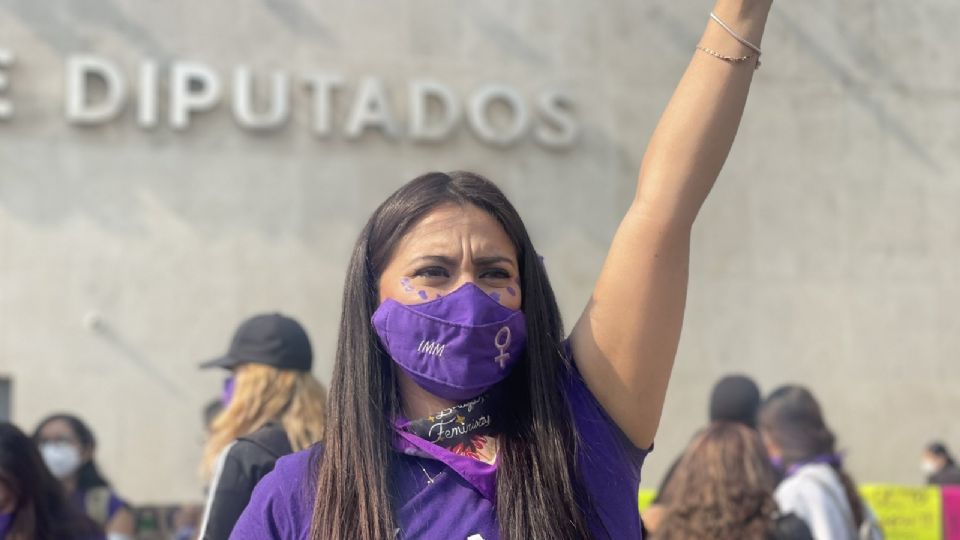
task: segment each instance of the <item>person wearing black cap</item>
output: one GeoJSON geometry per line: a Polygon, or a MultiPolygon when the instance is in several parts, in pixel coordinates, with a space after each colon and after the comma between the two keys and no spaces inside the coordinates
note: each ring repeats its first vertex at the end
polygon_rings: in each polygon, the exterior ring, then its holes
{"type": "MultiPolygon", "coordinates": [[[[749,377],[742,375],[729,375],[720,379],[714,386],[712,390],[709,405],[709,423],[725,421],[744,425],[752,429],[756,429],[757,416],[761,401],[761,393],[755,382],[749,377]]],[[[679,457],[668,470],[657,493],[662,494],[680,460],[679,457]]],[[[662,502],[658,497],[657,502],[662,502]]]]}
{"type": "Polygon", "coordinates": [[[754,381],[748,377],[741,375],[730,375],[724,377],[717,382],[713,388],[710,399],[709,416],[711,422],[726,421],[742,424],[754,429],[757,427],[757,416],[761,402],[760,390],[754,381]]]}
{"type": "Polygon", "coordinates": [[[276,460],[283,456],[307,448],[320,440],[323,430],[326,395],[325,389],[312,375],[312,349],[306,333],[299,323],[288,317],[275,313],[252,316],[238,327],[226,355],[201,364],[202,368],[220,367],[232,373],[224,385],[223,410],[214,420],[204,455],[203,472],[209,483],[208,498],[198,537],[204,540],[227,539],[258,481],[273,469],[276,460]]]}
{"type": "MultiPolygon", "coordinates": [[[[747,376],[741,375],[729,375],[720,379],[714,386],[711,393],[708,411],[710,423],[721,422],[731,422],[744,425],[752,429],[756,429],[757,415],[761,401],[761,393],[755,382],[747,376]]],[[[667,471],[661,483],[652,506],[643,512],[643,526],[651,532],[656,528],[664,505],[668,502],[664,494],[681,460],[682,454],[672,464],[667,471]]]]}

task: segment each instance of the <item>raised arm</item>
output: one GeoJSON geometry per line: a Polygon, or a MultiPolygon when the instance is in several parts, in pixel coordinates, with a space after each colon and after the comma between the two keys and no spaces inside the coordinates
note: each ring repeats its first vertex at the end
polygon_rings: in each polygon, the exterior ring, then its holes
{"type": "MultiPolygon", "coordinates": [[[[699,45],[711,52],[697,50],[655,130],[642,161],[635,198],[617,231],[592,296],[570,337],[575,360],[587,386],[612,418],[638,447],[651,446],[657,429],[681,331],[688,278],[690,235],[693,222],[721,169],[731,147],[740,122],[757,59],[754,52],[716,22],[710,19],[699,45]],[[754,54],[749,60],[731,60],[754,54]]],[[[759,47],[771,0],[717,0],[713,13],[744,40],[759,47]]]]}

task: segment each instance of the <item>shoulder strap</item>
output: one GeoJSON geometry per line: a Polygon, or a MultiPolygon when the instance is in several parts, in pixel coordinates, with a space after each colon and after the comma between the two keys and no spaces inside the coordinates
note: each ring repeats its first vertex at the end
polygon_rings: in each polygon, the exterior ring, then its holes
{"type": "Polygon", "coordinates": [[[248,435],[240,437],[237,439],[249,442],[261,448],[275,458],[279,458],[292,453],[292,448],[288,437],[281,425],[275,423],[271,423],[248,435]]]}
{"type": "Polygon", "coordinates": [[[780,540],[814,540],[808,524],[794,512],[787,513],[779,513],[774,517],[775,539],[780,540]]]}

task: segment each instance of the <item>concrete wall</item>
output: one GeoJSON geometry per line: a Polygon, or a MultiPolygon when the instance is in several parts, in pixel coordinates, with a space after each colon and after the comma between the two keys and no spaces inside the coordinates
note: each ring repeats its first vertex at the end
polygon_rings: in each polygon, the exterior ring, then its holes
{"type": "MultiPolygon", "coordinates": [[[[251,313],[277,309],[301,319],[315,343],[318,377],[328,381],[346,258],[361,224],[379,201],[404,181],[426,170],[475,169],[497,180],[517,204],[547,262],[568,323],[572,323],[588,296],[611,235],[633,192],[635,175],[647,139],[705,24],[709,2],[662,0],[595,2],[317,2],[269,0],[48,2],[0,0],[0,47],[16,54],[5,96],[15,104],[14,117],[0,122],[0,374],[14,379],[13,420],[29,429],[51,410],[72,410],[90,421],[100,438],[99,461],[122,493],[140,503],[200,498],[196,472],[202,441],[200,406],[219,392],[220,374],[197,372],[196,363],[224,351],[235,324],[251,313]],[[334,133],[324,139],[310,134],[309,97],[300,85],[294,92],[292,122],[270,133],[252,133],[235,125],[227,99],[178,133],[164,120],[151,131],[136,126],[136,98],[118,118],[99,126],[75,127],[64,119],[64,64],[75,53],[93,53],[114,61],[133,82],[143,59],[158,60],[164,81],[171,61],[192,59],[215,68],[229,89],[232,68],[250,65],[262,82],[270,71],[340,71],[348,82],[334,102],[334,133]],[[406,83],[417,75],[441,80],[462,97],[488,81],[509,84],[530,101],[542,90],[557,87],[572,95],[581,138],[567,151],[546,150],[528,137],[505,149],[484,145],[464,124],[444,143],[420,144],[372,131],[350,141],[341,132],[358,81],[368,75],[382,76],[403,119],[406,83]],[[91,312],[101,315],[104,332],[91,332],[83,323],[91,312]]],[[[959,447],[960,318],[960,213],[960,66],[955,57],[960,4],[952,0],[778,1],[771,16],[764,56],[739,139],[696,228],[687,323],[655,453],[647,464],[644,483],[650,487],[706,416],[706,394],[717,377],[732,371],[750,372],[768,390],[785,381],[807,383],[819,394],[856,477],[864,481],[919,482],[919,447],[934,435],[959,447]]]]}

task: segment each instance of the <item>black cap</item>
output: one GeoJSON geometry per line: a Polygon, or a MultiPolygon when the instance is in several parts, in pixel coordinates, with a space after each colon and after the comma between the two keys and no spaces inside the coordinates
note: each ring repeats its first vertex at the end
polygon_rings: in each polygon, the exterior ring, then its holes
{"type": "Polygon", "coordinates": [[[310,371],[312,366],[312,350],[308,336],[300,324],[293,319],[277,313],[253,316],[242,323],[236,331],[226,355],[200,364],[201,368],[219,367],[231,369],[242,363],[257,363],[271,366],[280,369],[303,371],[310,371]]]}
{"type": "Polygon", "coordinates": [[[731,375],[720,379],[715,385],[712,392],[710,402],[710,421],[728,421],[740,423],[752,427],[756,427],[756,421],[761,399],[759,388],[753,380],[748,377],[740,375],[731,375]]]}

